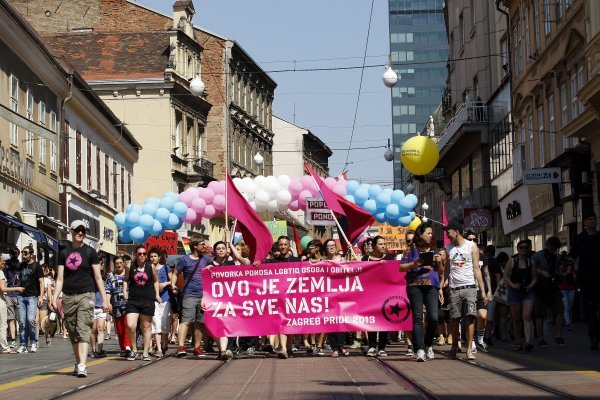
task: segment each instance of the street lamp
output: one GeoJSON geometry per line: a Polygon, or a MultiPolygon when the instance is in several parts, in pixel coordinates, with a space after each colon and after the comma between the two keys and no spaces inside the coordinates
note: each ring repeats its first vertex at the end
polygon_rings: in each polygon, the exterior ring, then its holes
{"type": "Polygon", "coordinates": [[[191,93],[195,96],[200,97],[204,94],[205,89],[205,85],[203,81],[201,79],[199,75],[199,73],[197,73],[190,83],[189,89],[191,93]]]}
{"type": "Polygon", "coordinates": [[[263,164],[264,160],[264,159],[258,151],[255,156],[253,158],[254,162],[259,166],[263,164]]]}
{"type": "Polygon", "coordinates": [[[390,146],[390,139],[388,139],[388,142],[387,149],[384,154],[384,156],[385,160],[389,162],[393,161],[394,157],[394,155],[392,150],[390,146]]]}
{"type": "Polygon", "coordinates": [[[384,85],[389,88],[391,88],[395,86],[398,80],[398,76],[394,70],[392,69],[391,56],[388,56],[388,60],[387,67],[382,77],[384,85]]]}

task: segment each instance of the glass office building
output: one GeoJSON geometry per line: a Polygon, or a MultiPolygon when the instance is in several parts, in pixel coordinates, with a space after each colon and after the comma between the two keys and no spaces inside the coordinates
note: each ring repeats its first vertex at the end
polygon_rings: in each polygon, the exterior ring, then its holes
{"type": "Polygon", "coordinates": [[[392,125],[394,153],[394,188],[401,188],[408,175],[406,170],[403,170],[400,159],[400,150],[405,141],[423,129],[429,117],[441,102],[447,77],[448,42],[444,17],[444,0],[389,0],[389,16],[390,52],[394,70],[398,73],[400,78],[392,91],[392,125]]]}

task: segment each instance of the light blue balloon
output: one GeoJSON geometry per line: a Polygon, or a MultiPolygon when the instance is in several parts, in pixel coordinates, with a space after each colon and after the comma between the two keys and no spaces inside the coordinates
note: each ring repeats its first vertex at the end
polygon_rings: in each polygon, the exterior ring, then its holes
{"type": "Polygon", "coordinates": [[[399,219],[395,219],[391,220],[388,220],[389,225],[393,226],[391,227],[396,227],[400,226],[400,224],[398,220],[399,219]]]}
{"type": "Polygon", "coordinates": [[[158,236],[162,234],[164,230],[162,225],[158,220],[154,220],[154,223],[152,228],[149,233],[153,235],[158,236]]]}
{"type": "Polygon", "coordinates": [[[407,196],[405,196],[405,197],[401,199],[398,205],[399,205],[400,209],[407,213],[413,209],[414,207],[413,203],[409,197],[407,196]]]}
{"type": "Polygon", "coordinates": [[[163,198],[171,198],[175,203],[178,200],[179,196],[178,194],[171,191],[167,192],[163,195],[163,198]]]}
{"type": "Polygon", "coordinates": [[[154,219],[157,210],[158,208],[158,203],[146,203],[142,208],[142,213],[145,214],[152,216],[154,219]]]}
{"type": "Polygon", "coordinates": [[[354,180],[351,180],[347,182],[346,187],[347,194],[354,194],[355,191],[360,187],[360,183],[358,181],[354,180]]]}
{"type": "Polygon", "coordinates": [[[142,228],[138,226],[133,228],[129,231],[129,235],[132,241],[136,242],[137,243],[141,243],[146,235],[146,234],[142,228]]]}
{"type": "Polygon", "coordinates": [[[167,197],[163,197],[160,201],[159,205],[161,208],[165,208],[171,211],[175,203],[176,199],[174,200],[173,198],[167,197]]]}
{"type": "Polygon", "coordinates": [[[352,203],[355,203],[355,199],[353,195],[348,194],[348,195],[345,196],[345,199],[352,203]]]}
{"type": "Polygon", "coordinates": [[[376,213],[377,209],[377,205],[376,201],[372,199],[369,199],[365,201],[362,207],[367,211],[372,214],[374,215],[376,213]]]}
{"type": "Polygon", "coordinates": [[[143,212],[142,211],[142,206],[138,204],[133,204],[132,212],[138,213],[140,216],[143,212]]]}
{"type": "Polygon", "coordinates": [[[131,241],[131,239],[129,235],[129,230],[126,229],[121,231],[118,234],[119,239],[119,243],[130,243],[131,241]]]}
{"type": "Polygon", "coordinates": [[[145,200],[144,204],[155,204],[158,208],[159,202],[160,204],[160,199],[155,197],[150,197],[145,200]]]}
{"type": "Polygon", "coordinates": [[[380,223],[382,223],[386,221],[385,213],[381,212],[382,213],[377,213],[375,216],[376,221],[380,223]]]}
{"type": "Polygon", "coordinates": [[[405,197],[404,193],[400,190],[394,190],[391,195],[391,202],[397,204],[405,197]]]}
{"type": "Polygon", "coordinates": [[[400,210],[397,204],[390,204],[386,207],[385,214],[389,221],[390,220],[394,220],[400,217],[400,210]]]}
{"type": "Polygon", "coordinates": [[[131,212],[126,214],[125,226],[131,228],[132,228],[138,225],[140,216],[137,212],[133,211],[131,212]]]}
{"type": "Polygon", "coordinates": [[[176,230],[177,230],[181,228],[182,227],[184,222],[183,219],[179,219],[179,222],[175,228],[172,228],[176,230]]]}
{"type": "Polygon", "coordinates": [[[382,188],[378,185],[371,185],[368,190],[369,198],[372,199],[376,199],[378,195],[382,192],[382,188]]]}
{"type": "Polygon", "coordinates": [[[143,214],[139,219],[139,226],[145,231],[149,231],[154,225],[154,219],[151,215],[147,214],[143,214]]]}
{"type": "Polygon", "coordinates": [[[148,240],[149,236],[149,232],[144,231],[144,235],[140,241],[139,243],[144,243],[148,240]]]}
{"type": "Polygon", "coordinates": [[[368,190],[365,188],[359,188],[359,189],[355,191],[354,196],[356,204],[362,205],[368,198],[369,196],[368,190]]]}
{"type": "Polygon", "coordinates": [[[408,194],[407,196],[406,194],[407,201],[410,201],[411,205],[411,207],[409,208],[413,209],[417,206],[418,202],[418,199],[416,195],[412,194],[408,194]]]}
{"type": "Polygon", "coordinates": [[[185,217],[188,208],[186,204],[182,202],[176,202],[173,206],[173,212],[177,217],[181,219],[184,215],[185,217]]]}
{"type": "Polygon", "coordinates": [[[158,208],[156,212],[155,218],[163,225],[165,225],[168,221],[170,216],[170,212],[168,209],[164,208],[158,208]]]}
{"type": "Polygon", "coordinates": [[[126,215],[123,213],[119,213],[115,215],[114,220],[114,221],[118,228],[123,229],[125,226],[126,219],[126,215]]]}
{"type": "Polygon", "coordinates": [[[406,227],[412,222],[413,218],[410,218],[412,217],[408,215],[400,217],[398,220],[397,219],[399,225],[403,227],[406,227]]]}
{"type": "Polygon", "coordinates": [[[390,195],[390,197],[393,192],[393,189],[389,188],[384,188],[382,192],[382,193],[386,193],[390,195]]]}
{"type": "Polygon", "coordinates": [[[134,204],[130,204],[128,205],[127,206],[125,212],[128,213],[132,212],[133,210],[134,204]]]}
{"type": "Polygon", "coordinates": [[[176,229],[180,222],[180,220],[175,214],[171,213],[166,224],[165,224],[168,229],[176,229]]]}
{"type": "Polygon", "coordinates": [[[411,217],[411,221],[416,217],[416,213],[413,211],[412,211],[407,214],[411,217]]]}
{"type": "Polygon", "coordinates": [[[391,194],[381,192],[377,197],[376,200],[378,207],[384,209],[390,204],[391,200],[391,194]]]}

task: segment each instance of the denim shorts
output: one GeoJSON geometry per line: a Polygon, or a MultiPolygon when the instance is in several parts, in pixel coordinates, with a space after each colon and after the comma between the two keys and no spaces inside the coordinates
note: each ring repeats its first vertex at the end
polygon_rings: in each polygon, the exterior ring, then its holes
{"type": "Polygon", "coordinates": [[[530,290],[526,292],[512,288],[508,288],[508,295],[507,300],[509,305],[513,305],[520,304],[525,301],[535,301],[535,296],[534,291],[530,290]]]}

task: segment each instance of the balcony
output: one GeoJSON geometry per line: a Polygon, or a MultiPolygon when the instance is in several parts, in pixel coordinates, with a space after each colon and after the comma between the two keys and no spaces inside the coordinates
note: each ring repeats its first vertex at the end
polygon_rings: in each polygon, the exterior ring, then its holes
{"type": "MultiPolygon", "coordinates": [[[[199,158],[191,161],[193,173],[191,174],[196,174],[205,177],[214,177],[214,166],[215,164],[203,158],[199,158]]],[[[189,168],[189,163],[188,166],[189,168]]]]}
{"type": "Polygon", "coordinates": [[[446,203],[446,208],[449,220],[462,220],[464,208],[488,208],[495,209],[498,205],[498,201],[497,188],[493,186],[483,186],[478,188],[469,195],[458,199],[453,199],[447,202],[446,203]]]}
{"type": "Polygon", "coordinates": [[[178,161],[174,165],[172,171],[172,175],[178,182],[195,183],[206,184],[214,179],[214,163],[211,162],[201,157],[188,157],[182,158],[176,155],[171,155],[173,160],[178,161]]]}

